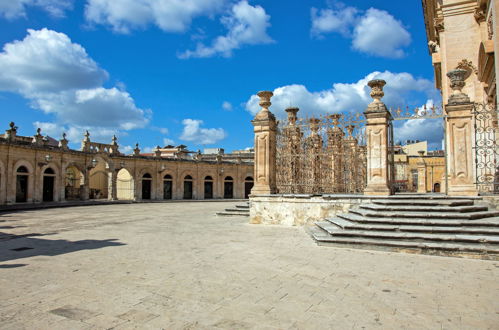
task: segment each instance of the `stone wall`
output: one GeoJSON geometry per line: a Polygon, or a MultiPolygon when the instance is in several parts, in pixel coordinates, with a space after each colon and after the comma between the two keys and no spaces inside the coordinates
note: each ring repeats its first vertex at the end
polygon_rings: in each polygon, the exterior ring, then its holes
{"type": "Polygon", "coordinates": [[[273,224],[291,226],[297,226],[310,225],[325,218],[334,216],[341,213],[346,213],[351,207],[364,202],[368,202],[374,199],[387,197],[380,197],[360,195],[323,195],[319,196],[309,195],[283,195],[275,194],[269,195],[250,196],[250,224],[273,224]]]}

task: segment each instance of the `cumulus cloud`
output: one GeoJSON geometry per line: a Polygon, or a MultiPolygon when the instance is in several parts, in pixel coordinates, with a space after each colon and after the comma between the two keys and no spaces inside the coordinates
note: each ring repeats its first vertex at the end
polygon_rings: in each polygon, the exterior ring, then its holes
{"type": "Polygon", "coordinates": [[[408,46],[411,41],[411,37],[409,33],[403,26],[401,22],[397,20],[386,11],[370,8],[355,27],[352,44],[354,49],[365,53],[382,57],[389,57],[396,58],[403,57],[405,54],[403,47],[408,46]]]}
{"type": "Polygon", "coordinates": [[[66,10],[72,9],[73,4],[73,0],[4,0],[0,2],[0,15],[10,20],[22,17],[26,17],[26,7],[32,6],[37,7],[47,12],[51,15],[55,17],[63,17],[66,10]]]}
{"type": "Polygon", "coordinates": [[[228,0],[122,0],[118,1],[114,0],[88,0],[85,10],[85,16],[88,22],[107,26],[117,33],[128,33],[134,29],[140,29],[152,24],[164,31],[171,32],[182,32],[188,29],[193,19],[199,16],[208,16],[220,11],[228,0]]]}
{"type": "Polygon", "coordinates": [[[233,110],[233,106],[230,102],[226,101],[225,100],[222,104],[222,106],[223,110],[227,111],[231,111],[233,110]]]}
{"type": "Polygon", "coordinates": [[[396,19],[388,12],[374,8],[371,8],[364,12],[354,7],[347,7],[340,3],[336,3],[336,8],[318,9],[312,7],[311,14],[312,25],[311,30],[311,35],[320,37],[327,33],[335,32],[352,39],[352,48],[360,52],[379,57],[394,58],[399,58],[405,56],[404,47],[408,46],[411,42],[411,36],[400,21],[396,19]]]}
{"type": "Polygon", "coordinates": [[[311,33],[315,36],[320,36],[325,33],[338,32],[345,36],[351,35],[351,28],[357,18],[359,10],[353,7],[342,7],[336,10],[330,9],[322,9],[312,8],[311,11],[312,24],[311,33]]]}
{"type": "Polygon", "coordinates": [[[184,59],[193,57],[198,58],[204,58],[219,55],[226,57],[232,56],[233,50],[238,49],[245,45],[267,44],[273,42],[272,38],[267,33],[267,29],[270,25],[270,17],[261,6],[250,6],[247,1],[243,0],[235,4],[228,15],[221,18],[221,23],[229,30],[225,36],[218,36],[209,47],[202,43],[198,43],[196,49],[192,51],[188,50],[183,53],[179,54],[179,57],[184,59]]]}
{"type": "MultiPolygon", "coordinates": [[[[0,66],[3,70],[0,74],[0,90],[19,94],[31,101],[31,107],[41,110],[46,113],[55,115],[58,127],[62,127],[71,132],[88,128],[101,132],[103,136],[116,133],[117,130],[128,130],[146,126],[152,111],[138,108],[130,94],[115,87],[111,88],[101,87],[108,78],[107,72],[99,67],[88,55],[83,47],[72,42],[67,35],[46,29],[41,30],[28,30],[28,35],[22,40],[6,44],[0,54],[0,66]]],[[[57,129],[45,123],[46,131],[57,129]]]]}
{"type": "Polygon", "coordinates": [[[226,132],[221,128],[202,128],[203,120],[185,119],[181,122],[184,126],[180,139],[187,141],[193,142],[197,144],[206,145],[213,144],[223,139],[227,136],[226,132]]]}
{"type": "MultiPolygon", "coordinates": [[[[375,79],[383,79],[388,83],[385,87],[385,96],[382,100],[390,107],[405,106],[407,101],[406,98],[414,92],[423,94],[425,98],[434,96],[437,92],[434,88],[432,82],[426,79],[420,78],[416,78],[409,73],[393,73],[389,71],[379,72],[376,71],[369,74],[365,77],[353,83],[334,83],[331,89],[319,91],[310,91],[303,85],[296,84],[279,87],[274,90],[274,95],[272,98],[272,110],[278,117],[283,118],[285,117],[284,109],[290,106],[299,106],[301,115],[317,115],[330,113],[364,111],[366,107],[372,100],[369,94],[371,89],[367,86],[368,81],[375,79]]],[[[246,109],[253,115],[257,113],[260,109],[258,104],[259,100],[258,96],[254,95],[246,102],[246,109]]]]}

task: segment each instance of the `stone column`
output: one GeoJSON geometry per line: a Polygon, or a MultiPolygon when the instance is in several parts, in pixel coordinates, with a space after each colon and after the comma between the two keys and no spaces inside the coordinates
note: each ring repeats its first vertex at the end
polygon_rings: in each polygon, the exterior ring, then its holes
{"type": "Polygon", "coordinates": [[[340,125],[339,121],[341,117],[341,114],[334,114],[329,116],[332,122],[333,128],[329,128],[327,133],[328,137],[328,144],[329,152],[332,156],[331,163],[331,181],[333,185],[333,192],[345,192],[345,186],[343,165],[344,161],[344,144],[343,142],[344,138],[344,134],[343,130],[339,127],[340,125]]]}
{"type": "Polygon", "coordinates": [[[83,184],[80,188],[80,199],[85,201],[88,200],[89,200],[89,195],[90,191],[89,186],[90,180],[89,175],[90,177],[90,169],[88,168],[83,172],[85,173],[82,173],[84,177],[84,180],[83,184]]]}
{"type": "Polygon", "coordinates": [[[426,193],[426,165],[423,157],[424,155],[424,151],[419,151],[420,158],[419,158],[417,163],[418,179],[417,193],[426,193]]]}
{"type": "Polygon", "coordinates": [[[450,80],[450,85],[453,91],[448,100],[448,104],[445,107],[446,115],[447,154],[448,178],[448,194],[452,196],[476,196],[478,193],[475,184],[474,166],[473,133],[474,128],[473,117],[473,104],[467,95],[461,92],[462,89],[465,85],[464,78],[467,72],[461,69],[457,69],[446,73],[450,80]]]}
{"type": "Polygon", "coordinates": [[[119,169],[111,168],[110,169],[108,173],[108,200],[112,200],[113,201],[118,199],[117,196],[117,176],[119,169]]]}
{"type": "Polygon", "coordinates": [[[271,104],[270,100],[273,95],[271,91],[262,91],[258,93],[260,100],[259,105],[263,108],[257,114],[252,122],[254,127],[255,139],[255,143],[254,147],[255,151],[254,174],[255,180],[255,184],[251,191],[251,195],[272,194],[277,192],[276,181],[276,120],[274,116],[268,109],[271,104]]]}
{"type": "Polygon", "coordinates": [[[370,104],[364,113],[367,119],[366,129],[367,149],[367,185],[364,191],[365,195],[391,195],[389,172],[388,168],[389,164],[388,160],[389,128],[389,123],[391,119],[391,115],[388,111],[386,105],[380,100],[384,96],[383,87],[386,83],[384,80],[372,80],[367,84],[372,89],[370,94],[374,101],[370,104]]]}

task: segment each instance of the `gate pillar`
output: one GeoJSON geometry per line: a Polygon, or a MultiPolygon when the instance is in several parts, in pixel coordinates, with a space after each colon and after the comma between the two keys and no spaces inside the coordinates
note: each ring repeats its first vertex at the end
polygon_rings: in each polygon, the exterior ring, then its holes
{"type": "Polygon", "coordinates": [[[369,105],[364,113],[367,120],[366,128],[367,152],[367,185],[364,191],[364,195],[391,195],[389,172],[388,150],[389,140],[389,126],[391,119],[391,115],[386,106],[380,99],[384,96],[383,87],[386,83],[384,80],[372,80],[367,83],[371,90],[370,96],[375,100],[369,105]]]}
{"type": "Polygon", "coordinates": [[[271,104],[270,100],[273,95],[271,91],[262,91],[258,93],[260,100],[259,105],[263,108],[257,114],[252,122],[254,129],[255,136],[254,149],[255,154],[254,167],[254,174],[255,184],[251,191],[252,195],[272,194],[277,192],[276,179],[276,120],[274,115],[268,109],[271,104]]]}
{"type": "Polygon", "coordinates": [[[420,154],[420,158],[417,163],[418,178],[417,189],[417,193],[425,193],[427,192],[426,181],[427,183],[426,176],[426,166],[423,156],[424,158],[424,151],[419,151],[418,153],[420,154]]]}
{"type": "Polygon", "coordinates": [[[119,170],[120,169],[111,168],[108,173],[108,200],[114,201],[118,199],[117,196],[117,174],[119,170]]]}
{"type": "Polygon", "coordinates": [[[448,195],[455,196],[477,196],[478,192],[474,183],[474,173],[473,134],[474,127],[473,120],[473,113],[474,105],[470,100],[468,96],[461,91],[465,84],[464,79],[466,71],[461,69],[456,69],[447,73],[451,83],[450,87],[454,90],[448,99],[448,103],[445,107],[446,113],[446,127],[448,179],[448,184],[447,189],[448,195]]]}

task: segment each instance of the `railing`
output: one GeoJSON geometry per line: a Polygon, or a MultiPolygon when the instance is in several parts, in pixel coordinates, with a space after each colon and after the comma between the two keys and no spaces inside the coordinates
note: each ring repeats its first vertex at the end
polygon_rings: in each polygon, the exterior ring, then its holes
{"type": "Polygon", "coordinates": [[[350,114],[336,114],[318,117],[302,118],[297,117],[298,108],[289,108],[287,121],[278,123],[277,135],[276,174],[278,193],[311,194],[344,193],[362,193],[366,184],[366,149],[364,141],[365,118],[362,113],[350,114]]]}

